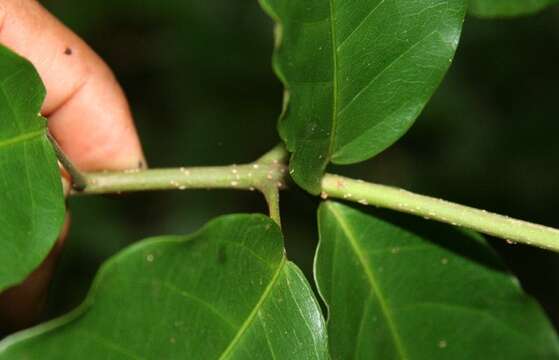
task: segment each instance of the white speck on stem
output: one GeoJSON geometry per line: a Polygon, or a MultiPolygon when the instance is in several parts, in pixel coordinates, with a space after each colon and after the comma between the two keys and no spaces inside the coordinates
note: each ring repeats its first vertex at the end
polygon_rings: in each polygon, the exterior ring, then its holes
{"type": "Polygon", "coordinates": [[[238,186],[239,183],[236,181],[232,181],[231,184],[231,186],[235,186],[233,187],[238,186]]]}
{"type": "Polygon", "coordinates": [[[438,347],[442,349],[446,348],[448,345],[446,341],[444,340],[440,340],[438,343],[438,347]]]}
{"type": "Polygon", "coordinates": [[[153,254],[149,254],[146,256],[146,260],[149,262],[153,262],[154,260],[154,256],[153,254]]]}

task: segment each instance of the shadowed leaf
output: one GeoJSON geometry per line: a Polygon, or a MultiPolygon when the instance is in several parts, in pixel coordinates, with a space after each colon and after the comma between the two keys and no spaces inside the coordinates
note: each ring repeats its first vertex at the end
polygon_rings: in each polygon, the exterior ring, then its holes
{"type": "Polygon", "coordinates": [[[464,0],[362,0],[352,1],[330,0],[260,0],[261,4],[277,23],[274,63],[275,71],[286,87],[285,108],[279,123],[279,131],[288,148],[292,152],[291,173],[297,183],[311,193],[318,193],[321,175],[329,163],[350,164],[365,160],[379,153],[399,139],[411,126],[437,87],[450,64],[457,47],[465,11],[464,0]]]}
{"type": "Polygon", "coordinates": [[[0,248],[0,291],[19,283],[37,267],[51,250],[58,236],[64,217],[64,199],[56,157],[46,135],[46,120],[38,115],[45,96],[45,89],[36,71],[29,62],[0,45],[0,248]]]}
{"type": "Polygon", "coordinates": [[[307,282],[296,266],[286,260],[280,231],[273,221],[261,215],[233,215],[214,220],[198,233],[187,237],[162,237],[142,242],[122,252],[102,267],[84,304],[70,315],[13,336],[0,344],[0,359],[80,359],[84,354],[93,359],[294,359],[324,359],[328,358],[325,327],[319,307],[307,282]]]}
{"type": "Polygon", "coordinates": [[[329,308],[328,327],[331,353],[333,359],[500,359],[554,359],[559,357],[559,345],[556,334],[538,304],[523,292],[515,278],[509,274],[481,237],[452,227],[426,222],[415,226],[397,226],[340,204],[329,202],[322,205],[319,211],[320,243],[316,258],[315,273],[320,292],[329,308]]]}

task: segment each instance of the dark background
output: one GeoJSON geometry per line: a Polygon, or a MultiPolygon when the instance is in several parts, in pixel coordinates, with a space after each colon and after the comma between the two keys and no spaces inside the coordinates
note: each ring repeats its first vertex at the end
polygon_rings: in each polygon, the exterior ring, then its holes
{"type": "MultiPolygon", "coordinates": [[[[271,70],[272,24],[254,1],[208,0],[167,0],[163,1],[113,0],[94,1],[53,0],[42,2],[64,22],[86,40],[111,66],[128,95],[151,167],[231,164],[251,161],[278,142],[275,127],[281,105],[282,89],[271,70]]],[[[559,95],[559,11],[557,7],[536,16],[512,20],[491,21],[468,18],[454,65],[440,88],[414,127],[398,144],[369,162],[334,170],[362,178],[381,182],[559,228],[559,167],[556,162],[559,157],[559,95]]],[[[131,194],[119,198],[99,197],[71,199],[73,226],[50,294],[48,317],[64,313],[82,300],[100,263],[130,243],[153,235],[190,233],[217,215],[235,212],[264,212],[265,204],[257,194],[226,191],[190,191],[167,193],[131,194]]],[[[499,239],[491,241],[520,280],[525,289],[539,299],[555,322],[559,323],[559,255],[519,245],[508,245],[499,239]]],[[[317,200],[296,189],[283,193],[282,206],[289,257],[309,273],[317,237],[315,214],[317,200]]]]}

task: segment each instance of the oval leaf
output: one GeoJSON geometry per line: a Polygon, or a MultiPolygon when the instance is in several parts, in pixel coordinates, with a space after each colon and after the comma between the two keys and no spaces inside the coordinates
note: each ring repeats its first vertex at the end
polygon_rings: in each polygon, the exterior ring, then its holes
{"type": "Polygon", "coordinates": [[[279,131],[288,148],[292,152],[291,173],[296,182],[308,191],[318,194],[320,178],[328,163],[349,164],[365,160],[379,153],[392,144],[404,134],[416,119],[442,79],[456,50],[465,12],[464,0],[361,0],[355,1],[325,0],[288,1],[284,0],[261,0],[261,4],[277,22],[277,46],[274,58],[275,71],[286,86],[286,107],[279,123],[279,131]]]}
{"type": "Polygon", "coordinates": [[[124,251],[102,267],[84,304],[71,315],[14,336],[0,343],[0,359],[77,359],[87,354],[88,358],[181,359],[327,359],[327,343],[325,327],[319,307],[307,282],[296,266],[286,261],[280,231],[273,221],[261,215],[233,215],[214,220],[198,233],[189,237],[163,237],[143,242],[124,251]]]}
{"type": "Polygon", "coordinates": [[[38,115],[45,96],[45,89],[34,67],[27,61],[0,45],[0,248],[0,291],[23,281],[45,258],[55,243],[64,219],[64,199],[57,160],[46,134],[46,120],[38,115]]]}
{"type": "Polygon", "coordinates": [[[555,333],[539,306],[523,292],[515,278],[509,274],[480,236],[453,228],[423,221],[417,226],[397,226],[340,204],[330,202],[322,205],[319,211],[320,242],[315,265],[316,277],[320,292],[329,308],[328,328],[332,358],[337,359],[539,359],[556,359],[559,355],[559,344],[555,333]]]}
{"type": "Polygon", "coordinates": [[[532,14],[542,10],[550,5],[557,4],[559,0],[470,0],[469,11],[472,14],[479,17],[486,17],[490,18],[497,17],[509,17],[532,14]]]}

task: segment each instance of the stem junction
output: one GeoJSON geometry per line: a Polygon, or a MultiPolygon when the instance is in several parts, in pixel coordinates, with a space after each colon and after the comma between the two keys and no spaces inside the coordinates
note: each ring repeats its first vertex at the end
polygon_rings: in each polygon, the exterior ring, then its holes
{"type": "MultiPolygon", "coordinates": [[[[61,162],[72,175],[74,183],[72,195],[86,195],[161,190],[214,189],[258,190],[263,194],[268,204],[270,217],[280,224],[279,191],[284,188],[288,177],[286,164],[288,155],[284,147],[279,145],[254,162],[250,164],[209,167],[187,167],[164,169],[133,170],[113,172],[79,173],[53,141],[61,162]]],[[[469,228],[483,233],[502,238],[512,243],[517,242],[559,252],[559,230],[457,204],[447,201],[413,193],[402,189],[352,179],[326,173],[322,180],[322,198],[336,198],[359,203],[363,205],[372,205],[411,214],[461,227],[469,228]]]]}
{"type": "Polygon", "coordinates": [[[264,195],[269,207],[270,216],[280,225],[279,196],[279,190],[285,187],[285,176],[287,169],[284,161],[287,154],[282,147],[278,146],[256,161],[250,164],[207,167],[186,167],[163,169],[139,169],[120,171],[85,173],[80,173],[84,185],[79,188],[74,187],[73,195],[88,195],[163,190],[212,189],[230,189],[254,191],[258,190],[264,195]]]}

